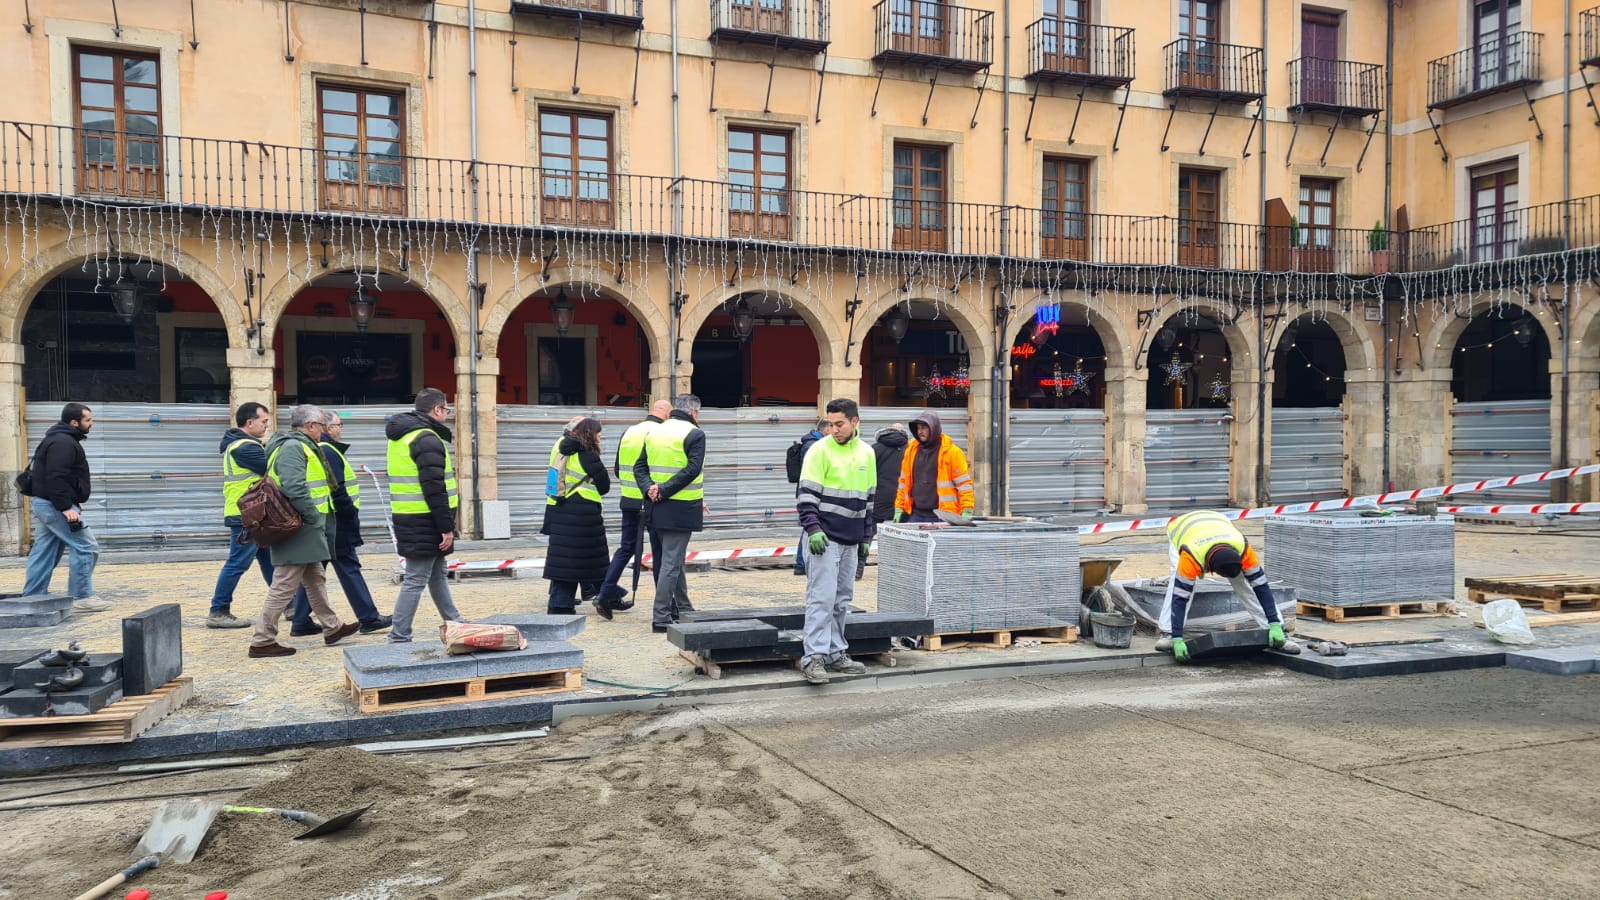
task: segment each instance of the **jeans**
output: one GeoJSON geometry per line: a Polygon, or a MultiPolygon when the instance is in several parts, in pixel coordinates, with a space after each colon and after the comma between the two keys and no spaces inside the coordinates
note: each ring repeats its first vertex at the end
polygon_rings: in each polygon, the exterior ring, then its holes
{"type": "Polygon", "coordinates": [[[413,621],[425,586],[444,622],[461,621],[461,616],[453,602],[447,578],[447,558],[443,555],[406,558],[402,587],[393,612],[393,622],[387,641],[391,643],[411,642],[413,621]]]}
{"type": "MultiPolygon", "coordinates": [[[[364,577],[354,543],[342,540],[336,540],[335,554],[331,564],[345,596],[358,621],[365,625],[377,625],[380,615],[364,577]]],[[[313,629],[306,590],[302,587],[294,599],[293,631],[305,633],[313,629]]]]}
{"type": "Polygon", "coordinates": [[[825,663],[839,662],[849,648],[844,636],[845,618],[853,599],[854,574],[858,557],[857,545],[848,545],[830,541],[821,554],[810,554],[808,560],[802,666],[818,658],[825,663]]]}
{"type": "MultiPolygon", "coordinates": [[[[547,614],[567,614],[576,612],[577,593],[579,586],[579,582],[551,580],[547,605],[547,614]]],[[[582,586],[586,593],[599,590],[599,586],[591,583],[582,586]]]]}
{"type": "Polygon", "coordinates": [[[662,553],[653,560],[658,572],[652,618],[653,627],[665,627],[678,620],[681,613],[694,610],[688,595],[685,573],[685,559],[692,533],[688,531],[660,531],[662,553]]]}
{"type": "MultiPolygon", "coordinates": [[[[618,548],[614,553],[604,580],[599,587],[599,593],[609,600],[617,600],[626,595],[615,592],[623,573],[638,549],[643,516],[642,510],[623,509],[622,515],[621,535],[618,548]]],[[[653,560],[658,560],[661,554],[659,534],[652,529],[648,535],[653,560]]]]}
{"type": "Polygon", "coordinates": [[[942,521],[937,516],[930,514],[923,514],[914,512],[905,520],[910,523],[938,523],[942,521]]]}
{"type": "Polygon", "coordinates": [[[804,573],[806,567],[806,560],[808,556],[808,545],[807,547],[808,534],[802,528],[796,548],[796,559],[794,565],[795,571],[804,573]]]}
{"type": "Polygon", "coordinates": [[[272,583],[274,571],[269,548],[260,547],[247,540],[241,543],[240,539],[244,529],[238,525],[230,525],[229,555],[218,577],[210,604],[210,614],[228,613],[231,608],[234,591],[239,580],[254,562],[258,563],[261,574],[269,588],[272,583]]]}
{"type": "Polygon", "coordinates": [[[75,532],[62,512],[56,509],[50,500],[33,497],[30,506],[34,524],[33,543],[27,565],[24,595],[48,593],[53,571],[64,551],[69,553],[69,571],[68,594],[77,600],[94,596],[92,577],[99,553],[99,545],[87,523],[75,532]]]}

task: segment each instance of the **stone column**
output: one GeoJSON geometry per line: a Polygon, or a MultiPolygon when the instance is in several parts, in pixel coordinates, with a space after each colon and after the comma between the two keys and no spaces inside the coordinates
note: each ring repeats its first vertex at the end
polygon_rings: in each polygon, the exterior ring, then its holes
{"type": "Polygon", "coordinates": [[[470,357],[458,356],[455,360],[457,380],[455,400],[455,439],[456,467],[463,533],[476,537],[481,536],[481,529],[472,502],[473,482],[477,481],[480,500],[496,499],[498,495],[497,454],[497,393],[500,362],[497,357],[485,357],[477,361],[477,469],[473,468],[471,391],[473,382],[470,357]]]}
{"type": "Polygon", "coordinates": [[[0,555],[17,555],[26,551],[28,542],[27,499],[16,490],[14,479],[25,463],[28,455],[30,437],[35,443],[40,435],[24,435],[23,367],[25,356],[24,346],[16,343],[0,343],[0,448],[11,448],[0,452],[0,555]]]}
{"type": "Polygon", "coordinates": [[[1345,407],[1347,418],[1345,423],[1346,483],[1351,496],[1356,496],[1384,492],[1383,465],[1384,435],[1383,376],[1381,372],[1355,372],[1347,370],[1345,377],[1346,386],[1345,407]]]}
{"type": "Polygon", "coordinates": [[[863,368],[858,364],[847,367],[839,364],[831,365],[823,364],[818,367],[817,373],[819,382],[818,395],[816,404],[818,416],[822,417],[827,401],[838,398],[857,399],[859,404],[864,376],[863,368]]]}
{"type": "MultiPolygon", "coordinates": [[[[1578,354],[1579,345],[1572,354],[1566,424],[1568,439],[1567,466],[1579,466],[1594,463],[1597,459],[1596,433],[1600,426],[1600,412],[1596,408],[1600,403],[1600,359],[1578,354]]],[[[1558,482],[1552,494],[1553,499],[1565,497],[1564,502],[1589,502],[1600,499],[1600,477],[1584,476],[1564,483],[1558,482]]],[[[1561,359],[1557,356],[1552,359],[1552,426],[1559,426],[1562,420],[1560,415],[1561,391],[1559,368],[1561,359]]],[[[1553,431],[1551,448],[1552,468],[1560,465],[1560,434],[1553,431]]]]}
{"type": "Polygon", "coordinates": [[[680,358],[675,385],[669,373],[670,363],[651,361],[649,368],[649,375],[652,399],[671,399],[677,394],[689,392],[692,379],[693,363],[680,358]]]}
{"type": "Polygon", "coordinates": [[[992,497],[995,486],[991,463],[996,449],[993,445],[992,432],[995,414],[1005,415],[1006,401],[1002,395],[1000,408],[997,412],[991,400],[993,366],[973,363],[967,368],[970,381],[968,408],[969,418],[966,452],[974,483],[976,513],[983,515],[1005,514],[996,509],[992,497]]]}
{"type": "Polygon", "coordinates": [[[1397,491],[1447,484],[1451,481],[1449,451],[1452,444],[1452,425],[1446,409],[1452,374],[1449,368],[1434,370],[1415,370],[1403,372],[1393,379],[1391,390],[1392,408],[1390,419],[1391,457],[1391,478],[1397,491]]]}
{"type": "Polygon", "coordinates": [[[1269,450],[1270,430],[1270,374],[1265,376],[1254,368],[1238,367],[1233,370],[1230,386],[1232,422],[1231,431],[1230,501],[1233,505],[1247,508],[1255,506],[1261,501],[1258,489],[1258,472],[1263,473],[1269,450]],[[1264,387],[1268,392],[1269,403],[1263,408],[1260,392],[1264,387]]]}
{"type": "Polygon", "coordinates": [[[231,347],[225,352],[230,372],[229,404],[232,411],[248,401],[266,404],[272,417],[274,431],[278,429],[277,408],[277,393],[274,381],[276,366],[275,352],[269,349],[263,354],[252,348],[241,348],[231,347]]]}
{"type": "Polygon", "coordinates": [[[1105,372],[1107,420],[1105,428],[1106,460],[1105,492],[1107,505],[1123,514],[1138,514],[1147,511],[1144,448],[1146,425],[1148,370],[1129,367],[1108,367],[1105,372]]]}

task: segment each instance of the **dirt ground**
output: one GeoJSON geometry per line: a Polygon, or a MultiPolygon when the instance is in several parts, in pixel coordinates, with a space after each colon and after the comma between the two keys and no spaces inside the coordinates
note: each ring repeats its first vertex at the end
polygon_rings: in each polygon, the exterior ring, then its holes
{"type": "Polygon", "coordinates": [[[1340,682],[1243,665],[1052,677],[736,703],[655,714],[569,720],[547,738],[457,751],[376,756],[350,748],[279,753],[250,766],[18,799],[105,779],[108,775],[0,784],[2,898],[69,897],[125,864],[158,801],[134,798],[155,793],[230,788],[212,796],[333,813],[369,801],[375,808],[349,832],[317,841],[291,842],[298,828],[280,820],[223,815],[196,860],[140,877],[156,900],[227,890],[232,898],[419,898],[796,898],[1317,897],[1593,897],[1600,878],[1600,779],[1600,675],[1558,678],[1505,669],[1340,682]],[[115,801],[17,812],[14,806],[84,799],[115,801]]]}

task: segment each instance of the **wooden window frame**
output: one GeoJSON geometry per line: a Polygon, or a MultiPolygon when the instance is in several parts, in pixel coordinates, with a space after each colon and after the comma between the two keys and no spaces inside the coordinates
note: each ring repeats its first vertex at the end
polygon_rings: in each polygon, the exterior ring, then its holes
{"type": "Polygon", "coordinates": [[[1293,247],[1295,271],[1333,272],[1338,216],[1339,179],[1330,178],[1302,177],[1297,186],[1297,217],[1301,238],[1299,246],[1293,247]],[[1314,224],[1317,208],[1328,208],[1329,225],[1314,224]],[[1316,190],[1326,188],[1329,198],[1327,204],[1316,201],[1316,190]]]}
{"type": "Polygon", "coordinates": [[[892,249],[943,252],[949,248],[949,183],[951,148],[945,145],[906,141],[894,141],[891,153],[892,194],[899,194],[899,175],[902,170],[910,172],[908,197],[892,196],[892,249]],[[935,151],[942,155],[941,165],[937,170],[941,175],[939,189],[923,188],[921,174],[936,170],[924,164],[923,152],[935,151]],[[912,163],[908,166],[899,165],[898,158],[901,149],[912,151],[912,163]],[[937,227],[927,227],[928,213],[936,213],[937,227]],[[923,193],[937,190],[938,199],[926,199],[923,193]]]}
{"type": "Polygon", "coordinates": [[[1468,195],[1471,218],[1471,257],[1474,262],[1507,258],[1516,255],[1517,231],[1520,224],[1520,164],[1516,157],[1488,163],[1470,168],[1468,172],[1468,195]],[[1490,206],[1479,206],[1480,180],[1493,179],[1494,203],[1490,206]],[[1506,194],[1509,187],[1518,187],[1518,200],[1506,201],[1506,194]],[[1486,216],[1489,222],[1482,223],[1486,216]]]}
{"type": "Polygon", "coordinates": [[[1512,73],[1519,70],[1523,55],[1522,43],[1515,37],[1523,22],[1522,0],[1475,0],[1471,9],[1474,48],[1473,69],[1474,89],[1496,88],[1513,80],[1512,73]],[[1491,5],[1494,9],[1495,27],[1487,33],[1481,29],[1484,18],[1480,12],[1491,5]],[[1517,22],[1508,23],[1508,13],[1514,7],[1517,11],[1517,22]],[[1486,39],[1493,41],[1489,48],[1484,47],[1486,39]],[[1486,56],[1493,60],[1489,65],[1484,64],[1486,56]]]}
{"type": "MultiPolygon", "coordinates": [[[[75,142],[77,158],[77,187],[79,193],[143,200],[164,199],[164,148],[162,142],[164,123],[161,99],[161,70],[159,57],[151,54],[88,46],[73,46],[71,57],[71,73],[74,130],[79,136],[75,142]],[[126,91],[130,84],[124,80],[125,64],[128,59],[151,63],[155,74],[154,83],[130,85],[155,92],[156,99],[154,115],[156,123],[155,135],[134,137],[127,127],[126,91]],[[84,56],[106,56],[112,60],[112,79],[85,78],[81,62],[84,56]],[[86,106],[82,103],[85,84],[109,85],[113,94],[112,107],[86,106]],[[85,128],[84,109],[109,113],[114,124],[111,132],[85,128]],[[134,164],[130,161],[130,144],[147,144],[153,147],[154,165],[134,164]],[[113,142],[110,166],[100,160],[104,151],[90,154],[91,141],[97,148],[106,140],[113,142]]],[[[151,115],[144,111],[136,111],[134,115],[151,115]]]]}
{"type": "Polygon", "coordinates": [[[1090,0],[1044,0],[1041,33],[1045,67],[1053,71],[1086,73],[1090,71],[1090,54],[1088,28],[1090,21],[1090,0]],[[1063,10],[1070,4],[1077,4],[1078,16],[1070,15],[1063,10]]]}
{"type": "Polygon", "coordinates": [[[616,117],[611,111],[553,106],[540,108],[536,111],[539,147],[539,190],[542,222],[549,224],[610,229],[616,227],[616,117]],[[598,158],[581,153],[580,141],[600,138],[582,134],[581,123],[585,119],[604,123],[605,165],[603,174],[582,169],[582,160],[598,158]],[[545,149],[546,137],[560,137],[569,141],[569,151],[564,154],[549,154],[545,149]],[[565,116],[569,124],[565,132],[546,130],[545,116],[565,116]],[[554,168],[549,165],[552,157],[564,161],[566,168],[554,168]]]}
{"type": "Polygon", "coordinates": [[[1179,77],[1181,86],[1216,90],[1221,79],[1219,54],[1215,46],[1223,40],[1223,0],[1179,0],[1177,38],[1188,41],[1179,63],[1179,77]],[[1202,36],[1196,33],[1196,22],[1210,22],[1212,33],[1202,36]],[[1206,16],[1195,16],[1193,10],[1197,4],[1205,4],[1210,14],[1206,16]]]}
{"type": "Polygon", "coordinates": [[[792,0],[730,0],[730,19],[733,29],[754,33],[786,35],[790,34],[792,0]]]}
{"type": "Polygon", "coordinates": [[[1041,212],[1041,254],[1044,258],[1086,261],[1089,257],[1090,221],[1090,179],[1092,160],[1080,157],[1045,155],[1042,162],[1040,206],[1041,212]],[[1080,187],[1080,200],[1070,202],[1065,189],[1073,185],[1080,187]],[[1071,202],[1081,203],[1081,209],[1075,212],[1066,207],[1071,202]],[[1066,177],[1075,166],[1079,178],[1066,177]],[[1053,210],[1048,205],[1053,201],[1056,205],[1053,210]]]}
{"type": "Polygon", "coordinates": [[[889,29],[893,49],[924,55],[942,57],[948,55],[950,35],[950,6],[942,0],[891,0],[889,29]],[[924,32],[924,22],[933,23],[933,28],[928,32],[924,32]]]}
{"type": "Polygon", "coordinates": [[[315,83],[318,181],[322,209],[385,216],[404,216],[408,214],[407,195],[407,92],[402,88],[385,88],[321,80],[315,83]],[[368,119],[392,120],[396,125],[396,137],[391,140],[401,151],[397,157],[377,156],[369,150],[368,119]],[[356,99],[354,112],[327,109],[328,92],[353,93],[356,99]],[[329,114],[352,116],[356,119],[356,134],[327,130],[327,118],[329,114]],[[368,97],[383,97],[395,101],[398,110],[393,115],[368,112],[368,97]],[[356,140],[354,151],[335,153],[326,149],[329,138],[356,140]],[[353,162],[355,178],[329,177],[332,164],[353,162]],[[397,180],[390,182],[370,177],[375,168],[396,170],[397,180]]]}
{"type": "Polygon", "coordinates": [[[784,241],[792,239],[791,200],[794,189],[794,132],[790,129],[731,124],[728,129],[728,171],[729,195],[728,226],[729,236],[784,241]],[[764,187],[761,183],[764,174],[763,159],[779,155],[762,149],[763,137],[781,137],[784,143],[782,151],[784,188],[778,189],[764,187]],[[748,151],[734,149],[734,134],[750,135],[752,148],[748,151]],[[734,166],[734,154],[750,153],[750,170],[734,166]],[[734,185],[734,174],[748,175],[750,186],[734,185]],[[738,208],[736,199],[741,197],[749,198],[744,208],[738,208]]]}
{"type": "Polygon", "coordinates": [[[1177,218],[1179,265],[1212,268],[1218,266],[1219,256],[1223,171],[1186,166],[1179,169],[1179,184],[1177,218]],[[1206,193],[1213,197],[1210,218],[1195,213],[1205,212],[1199,201],[1206,193]],[[1197,179],[1210,179],[1210,189],[1205,189],[1193,182],[1197,179]],[[1185,187],[1183,182],[1186,177],[1190,180],[1190,187],[1185,187]]]}

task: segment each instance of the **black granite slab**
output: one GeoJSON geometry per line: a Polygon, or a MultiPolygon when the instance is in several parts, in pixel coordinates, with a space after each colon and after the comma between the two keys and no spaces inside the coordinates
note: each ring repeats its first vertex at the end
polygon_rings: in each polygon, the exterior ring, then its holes
{"type": "Polygon", "coordinates": [[[753,619],[683,622],[669,626],[667,633],[668,641],[682,649],[697,652],[732,648],[763,647],[773,644],[778,640],[779,630],[771,624],[753,619]]]}
{"type": "MultiPolygon", "coordinates": [[[[761,621],[780,629],[799,629],[804,627],[805,609],[803,605],[756,608],[704,608],[685,613],[682,617],[682,622],[702,622],[750,619],[761,621]]],[[[850,611],[852,615],[866,612],[852,605],[850,611]]]]}
{"type": "Polygon", "coordinates": [[[159,605],[122,619],[123,691],[128,696],[149,694],[183,673],[183,662],[181,607],[176,603],[159,605]]]}
{"type": "Polygon", "coordinates": [[[847,641],[853,644],[858,639],[925,636],[934,633],[934,620],[930,617],[918,617],[892,613],[852,613],[846,616],[844,633],[847,641]]]}
{"type": "Polygon", "coordinates": [[[1506,651],[1493,645],[1459,641],[1445,641],[1431,644],[1361,647],[1352,647],[1346,656],[1324,657],[1306,650],[1297,656],[1271,650],[1259,657],[1261,661],[1283,666],[1293,671],[1336,679],[1415,674],[1478,668],[1498,667],[1505,664],[1506,651]]]}
{"type": "MultiPolygon", "coordinates": [[[[113,653],[109,654],[92,653],[80,662],[72,666],[84,674],[83,687],[96,687],[109,684],[120,684],[122,680],[122,655],[113,653]]],[[[45,666],[36,660],[17,667],[10,676],[17,687],[25,687],[47,682],[51,676],[66,673],[66,667],[45,666]]]]}
{"type": "Polygon", "coordinates": [[[48,649],[0,649],[0,681],[6,681],[11,679],[12,671],[17,667],[33,660],[49,652],[48,649]]]}
{"type": "Polygon", "coordinates": [[[1185,642],[1190,654],[1191,661],[1212,661],[1253,655],[1268,648],[1268,629],[1243,629],[1245,630],[1213,632],[1185,638],[1185,642]]]}
{"type": "MultiPolygon", "coordinates": [[[[702,651],[700,655],[712,662],[726,662],[800,659],[804,654],[802,635],[798,631],[781,633],[779,641],[766,646],[731,648],[702,651]]],[[[872,638],[850,641],[847,652],[854,657],[887,653],[892,649],[890,638],[872,638]]]]}
{"type": "Polygon", "coordinates": [[[43,715],[47,710],[54,716],[86,715],[98,712],[122,697],[121,684],[106,684],[92,687],[82,686],[71,691],[46,693],[33,688],[15,688],[11,691],[0,695],[0,718],[28,718],[43,715]]]}

